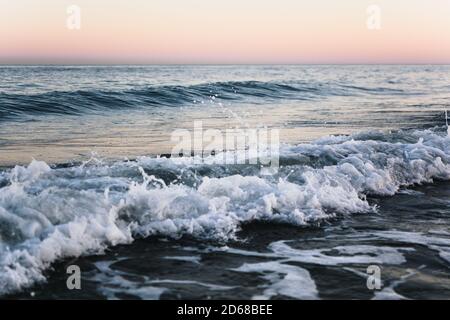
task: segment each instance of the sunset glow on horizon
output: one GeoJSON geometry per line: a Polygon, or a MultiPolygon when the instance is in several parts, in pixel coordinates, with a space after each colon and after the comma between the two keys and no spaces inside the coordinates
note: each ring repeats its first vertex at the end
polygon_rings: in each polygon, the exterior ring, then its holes
{"type": "Polygon", "coordinates": [[[378,63],[403,63],[450,64],[450,0],[425,1],[421,0],[350,0],[346,1],[326,0],[305,1],[295,0],[232,0],[222,1],[200,0],[119,0],[115,1],[97,0],[40,0],[0,0],[0,64],[35,64],[39,63],[72,64],[118,63],[130,64],[153,63],[378,63]],[[71,4],[81,8],[81,29],[72,31],[65,25],[69,14],[65,11],[71,4]],[[380,9],[381,28],[376,30],[368,29],[367,22],[369,15],[366,9],[371,5],[377,5],[380,9]]]}

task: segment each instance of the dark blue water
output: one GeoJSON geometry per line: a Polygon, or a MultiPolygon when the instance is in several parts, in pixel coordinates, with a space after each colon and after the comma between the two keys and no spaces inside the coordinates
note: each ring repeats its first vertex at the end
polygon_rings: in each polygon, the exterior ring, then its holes
{"type": "Polygon", "coordinates": [[[7,297],[64,298],[289,298],[297,299],[336,298],[444,298],[450,298],[450,201],[450,141],[445,124],[444,111],[450,104],[450,66],[64,66],[14,67],[0,67],[0,255],[0,294],[7,297]],[[192,129],[195,121],[202,121],[205,129],[254,128],[278,129],[280,133],[279,170],[267,176],[259,165],[216,163],[217,153],[199,164],[194,158],[156,158],[160,154],[170,153],[173,143],[171,135],[175,129],[192,129]],[[66,285],[66,266],[77,263],[82,270],[82,291],[68,291],[66,285]],[[367,267],[376,265],[381,269],[382,289],[370,290],[366,285],[367,267]]]}

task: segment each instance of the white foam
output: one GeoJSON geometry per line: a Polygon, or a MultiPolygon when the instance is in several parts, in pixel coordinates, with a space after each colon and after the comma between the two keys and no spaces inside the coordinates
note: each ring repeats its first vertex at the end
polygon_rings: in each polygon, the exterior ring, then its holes
{"type": "MultiPolygon", "coordinates": [[[[150,300],[158,300],[162,294],[170,291],[170,289],[160,285],[180,285],[199,286],[212,291],[224,291],[233,289],[235,287],[202,282],[191,280],[163,279],[151,279],[149,276],[131,273],[112,268],[111,267],[116,261],[103,261],[95,263],[95,265],[100,272],[96,272],[87,280],[98,283],[98,291],[108,299],[118,299],[118,294],[126,294],[135,296],[141,299],[150,300]]],[[[127,258],[123,258],[119,260],[124,260],[127,258]]]]}
{"type": "Polygon", "coordinates": [[[110,300],[120,299],[119,294],[124,295],[131,295],[144,300],[158,300],[163,293],[167,291],[165,287],[153,286],[145,280],[145,277],[139,276],[135,276],[133,277],[143,278],[143,281],[137,282],[130,281],[130,275],[120,271],[111,268],[111,265],[116,261],[103,261],[95,264],[101,273],[97,273],[92,277],[88,279],[101,285],[98,286],[100,293],[110,300]]]}
{"type": "Polygon", "coordinates": [[[283,264],[277,261],[268,262],[245,264],[238,268],[234,269],[234,271],[251,273],[260,273],[262,278],[269,282],[269,285],[261,285],[264,290],[262,295],[257,295],[252,298],[255,299],[269,299],[275,296],[280,295],[297,299],[318,299],[318,292],[315,283],[306,269],[296,266],[283,264]]]}
{"type": "MultiPolygon", "coordinates": [[[[373,233],[375,236],[392,240],[408,243],[424,245],[433,250],[437,251],[440,257],[450,263],[450,238],[440,237],[433,235],[429,235],[419,232],[410,232],[393,230],[391,231],[382,231],[373,233]]],[[[447,235],[441,232],[440,235],[447,235]]]]}
{"type": "MultiPolygon", "coordinates": [[[[282,157],[299,158],[317,157],[329,165],[322,166],[301,164],[281,168],[276,176],[262,176],[258,167],[238,166],[229,167],[210,164],[198,165],[186,158],[170,159],[141,157],[135,162],[102,163],[90,162],[78,167],[53,169],[43,162],[33,160],[28,167],[18,166],[2,173],[2,181],[9,181],[0,190],[0,294],[16,291],[44,280],[43,271],[58,259],[102,252],[106,247],[131,242],[138,236],[158,235],[177,238],[184,235],[225,241],[234,238],[242,223],[257,220],[303,225],[323,220],[340,214],[369,213],[376,210],[365,198],[367,194],[392,195],[402,187],[417,183],[430,182],[435,178],[448,180],[450,176],[450,138],[428,130],[403,134],[397,142],[387,142],[394,137],[384,136],[385,141],[370,140],[370,135],[358,135],[347,137],[330,137],[314,143],[295,146],[284,146],[280,152],[282,157]],[[176,184],[166,185],[162,180],[146,174],[145,169],[177,176],[176,184]],[[211,177],[197,175],[198,169],[210,169],[211,177]]],[[[447,259],[447,254],[443,251],[442,256],[447,259]]]]}
{"type": "MultiPolygon", "coordinates": [[[[307,270],[301,267],[292,265],[292,263],[300,263],[325,266],[332,266],[341,265],[345,266],[356,265],[362,265],[366,266],[371,264],[386,265],[400,265],[407,261],[402,253],[415,250],[411,248],[399,248],[383,246],[357,245],[338,246],[334,247],[304,250],[292,248],[286,241],[277,241],[269,245],[270,252],[264,253],[248,251],[230,248],[220,248],[219,250],[234,254],[275,259],[275,261],[256,263],[245,263],[240,267],[232,270],[242,272],[253,272],[260,273],[262,278],[270,283],[262,285],[263,290],[263,294],[254,296],[255,299],[269,299],[277,295],[281,295],[297,299],[314,299],[318,298],[318,292],[314,281],[307,270]]],[[[389,289],[385,288],[384,295],[387,297],[389,289]]],[[[392,295],[388,298],[393,298],[395,293],[392,289],[392,295]]],[[[355,271],[348,267],[343,267],[353,272],[355,271]]]]}
{"type": "Polygon", "coordinates": [[[200,256],[165,256],[162,258],[169,260],[175,260],[179,261],[188,262],[195,264],[200,264],[201,258],[200,256]]]}

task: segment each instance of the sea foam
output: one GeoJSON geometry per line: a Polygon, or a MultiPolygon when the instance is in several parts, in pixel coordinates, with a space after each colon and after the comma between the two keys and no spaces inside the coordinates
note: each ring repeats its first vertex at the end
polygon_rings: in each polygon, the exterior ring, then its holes
{"type": "MultiPolygon", "coordinates": [[[[348,214],[376,212],[377,208],[366,200],[367,195],[394,195],[401,187],[433,181],[435,179],[450,180],[450,138],[439,129],[390,133],[369,132],[349,136],[327,137],[311,143],[294,146],[284,145],[280,151],[280,168],[277,174],[270,176],[262,175],[259,166],[214,164],[214,155],[199,163],[191,158],[162,158],[142,157],[134,161],[106,162],[92,162],[70,167],[52,167],[41,161],[34,160],[27,166],[18,166],[0,173],[0,277],[0,295],[19,291],[45,279],[44,273],[56,260],[103,252],[106,248],[119,244],[127,244],[140,237],[157,236],[176,238],[187,235],[202,240],[227,241],[235,238],[243,223],[262,221],[303,226],[348,214]]],[[[308,282],[308,275],[302,271],[296,279],[308,282]]],[[[312,286],[307,295],[313,297],[316,291],[312,286]]]]}

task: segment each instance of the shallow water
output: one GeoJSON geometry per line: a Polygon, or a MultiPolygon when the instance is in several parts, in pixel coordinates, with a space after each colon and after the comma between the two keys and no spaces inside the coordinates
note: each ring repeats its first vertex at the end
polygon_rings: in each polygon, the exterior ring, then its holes
{"type": "MultiPolygon", "coordinates": [[[[119,246],[110,250],[104,255],[70,259],[56,264],[47,273],[49,282],[8,298],[30,298],[30,292],[36,298],[137,299],[237,299],[263,298],[306,299],[447,299],[450,295],[449,266],[450,238],[448,218],[450,214],[450,184],[442,182],[433,185],[428,184],[383,200],[377,215],[358,214],[313,227],[295,227],[284,224],[253,223],[247,224],[239,234],[240,241],[226,244],[208,243],[186,238],[179,240],[166,241],[156,238],[140,239],[131,245],[119,246]],[[72,264],[78,264],[83,271],[82,291],[69,291],[66,287],[66,267],[72,264]],[[383,290],[369,291],[366,286],[366,267],[375,264],[382,266],[383,290]]],[[[374,203],[380,203],[379,199],[370,199],[374,203]]]]}
{"type": "Polygon", "coordinates": [[[151,154],[170,153],[173,143],[170,139],[173,129],[186,128],[193,131],[193,121],[203,121],[204,129],[247,128],[260,128],[265,126],[279,129],[282,141],[293,144],[310,141],[330,134],[342,134],[377,129],[419,128],[443,124],[443,111],[449,103],[449,66],[139,66],[75,67],[38,66],[34,67],[0,67],[0,166],[27,164],[34,158],[52,163],[87,160],[93,151],[110,158],[134,157],[151,154]]]}
{"type": "Polygon", "coordinates": [[[4,168],[0,173],[0,293],[6,298],[141,298],[145,299],[204,298],[272,298],[313,299],[348,298],[413,299],[450,299],[450,201],[450,141],[444,125],[443,111],[449,102],[449,66],[243,66],[123,67],[1,67],[0,87],[0,162],[4,168]],[[220,153],[197,162],[195,158],[156,158],[149,155],[170,152],[170,134],[174,128],[192,128],[193,120],[203,120],[206,127],[222,129],[233,126],[279,128],[281,133],[280,168],[274,175],[265,175],[257,165],[214,164],[220,153]],[[82,271],[82,290],[69,291],[66,286],[66,266],[78,264],[82,271]],[[382,290],[368,290],[366,268],[372,265],[381,267],[382,290]],[[90,151],[99,153],[91,158],[90,151]]]}

